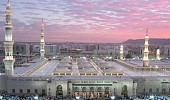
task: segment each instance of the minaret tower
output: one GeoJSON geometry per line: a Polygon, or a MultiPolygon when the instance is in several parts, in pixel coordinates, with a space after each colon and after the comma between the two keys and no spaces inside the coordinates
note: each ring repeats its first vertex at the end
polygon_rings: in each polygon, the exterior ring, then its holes
{"type": "Polygon", "coordinates": [[[156,60],[160,60],[160,49],[158,47],[156,54],[156,60]]]}
{"type": "Polygon", "coordinates": [[[13,74],[13,71],[15,59],[13,57],[13,46],[14,42],[12,38],[12,27],[13,29],[12,22],[12,12],[10,4],[10,1],[8,0],[8,2],[6,8],[5,15],[6,15],[5,30],[5,40],[4,44],[5,52],[5,58],[3,60],[5,67],[5,75],[10,76],[14,75],[13,74]]]}
{"type": "Polygon", "coordinates": [[[40,58],[44,58],[45,52],[44,45],[45,47],[44,34],[44,29],[43,18],[42,21],[41,30],[40,37],[41,35],[40,46],[40,58]]]}
{"type": "Polygon", "coordinates": [[[121,45],[120,48],[120,60],[123,60],[124,56],[123,58],[123,45],[121,45]]]}
{"type": "Polygon", "coordinates": [[[143,63],[143,67],[148,67],[149,65],[149,61],[148,56],[149,52],[148,47],[149,46],[148,41],[149,40],[148,33],[148,28],[146,31],[145,41],[144,46],[144,52],[143,63]]]}

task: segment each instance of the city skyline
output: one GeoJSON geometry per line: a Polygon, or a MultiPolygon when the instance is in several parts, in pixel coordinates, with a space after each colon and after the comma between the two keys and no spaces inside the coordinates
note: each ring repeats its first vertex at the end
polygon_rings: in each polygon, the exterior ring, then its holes
{"type": "MultiPolygon", "coordinates": [[[[44,18],[45,30],[45,41],[50,42],[101,42],[105,43],[109,42],[112,43],[121,42],[125,41],[129,39],[142,39],[145,35],[146,28],[149,28],[149,37],[154,38],[170,38],[168,34],[170,31],[169,27],[170,27],[169,21],[170,16],[170,12],[168,4],[170,4],[170,1],[166,0],[161,1],[155,0],[130,0],[126,1],[122,0],[108,0],[107,2],[103,0],[92,0],[91,2],[86,0],[44,0],[46,1],[38,0],[35,1],[31,0],[28,1],[16,0],[11,1],[13,17],[13,35],[15,41],[31,41],[40,42],[40,35],[41,19],[44,18]]],[[[5,7],[8,0],[2,0],[1,4],[0,15],[0,40],[4,40],[4,33],[5,7]]]]}

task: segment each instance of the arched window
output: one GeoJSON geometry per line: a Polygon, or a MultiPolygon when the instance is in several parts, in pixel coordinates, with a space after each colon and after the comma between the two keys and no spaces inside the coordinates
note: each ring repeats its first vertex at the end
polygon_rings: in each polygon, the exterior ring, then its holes
{"type": "Polygon", "coordinates": [[[27,93],[30,93],[30,89],[27,89],[27,93]]]}
{"type": "Polygon", "coordinates": [[[63,97],[63,93],[62,86],[60,85],[58,85],[56,89],[56,95],[58,99],[62,99],[63,97]]]}
{"type": "Polygon", "coordinates": [[[165,95],[166,90],[164,87],[162,90],[163,95],[164,93],[165,95]]]}
{"type": "Polygon", "coordinates": [[[18,91],[21,93],[23,93],[23,90],[21,89],[18,91]]]}
{"type": "Polygon", "coordinates": [[[38,89],[35,89],[34,92],[37,93],[38,93],[38,89]]]}
{"type": "Polygon", "coordinates": [[[90,99],[94,98],[94,87],[90,87],[90,94],[89,92],[90,99]]]}
{"type": "Polygon", "coordinates": [[[62,86],[60,85],[58,85],[57,88],[57,90],[62,90],[62,86]]]}
{"type": "Polygon", "coordinates": [[[128,95],[127,85],[123,85],[121,94],[125,96],[126,98],[128,95]]]}
{"type": "Polygon", "coordinates": [[[15,93],[15,89],[12,89],[12,93],[15,93]]]}
{"type": "Polygon", "coordinates": [[[104,94],[105,98],[109,98],[109,87],[105,87],[105,93],[104,94]]]}
{"type": "Polygon", "coordinates": [[[152,88],[151,89],[150,87],[149,92],[152,92],[152,88]]]}
{"type": "Polygon", "coordinates": [[[45,93],[45,89],[42,89],[42,95],[43,95],[47,94],[45,93]]]}

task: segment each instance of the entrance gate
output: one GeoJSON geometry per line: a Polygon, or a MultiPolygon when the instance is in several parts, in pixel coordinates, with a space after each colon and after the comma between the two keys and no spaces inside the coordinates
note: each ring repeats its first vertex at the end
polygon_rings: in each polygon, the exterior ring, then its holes
{"type": "Polygon", "coordinates": [[[100,98],[98,99],[102,98],[102,91],[101,87],[98,87],[97,90],[97,98],[100,98]]]}
{"type": "Polygon", "coordinates": [[[86,87],[83,87],[82,90],[82,98],[86,99],[87,95],[86,91],[86,87]]]}
{"type": "Polygon", "coordinates": [[[58,85],[56,91],[56,97],[60,99],[63,99],[63,93],[62,86],[60,85],[58,85]]]}
{"type": "Polygon", "coordinates": [[[94,92],[94,88],[92,87],[90,87],[90,90],[89,95],[90,99],[93,99],[95,97],[94,92]]]}
{"type": "Polygon", "coordinates": [[[105,99],[109,99],[109,87],[106,87],[105,90],[104,94],[105,98],[105,99]]]}

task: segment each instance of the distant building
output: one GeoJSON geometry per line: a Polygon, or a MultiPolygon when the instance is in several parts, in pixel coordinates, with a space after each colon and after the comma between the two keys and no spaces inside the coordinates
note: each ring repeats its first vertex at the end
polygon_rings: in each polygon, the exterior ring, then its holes
{"type": "Polygon", "coordinates": [[[39,45],[33,45],[33,53],[40,53],[40,49],[39,45]]]}
{"type": "Polygon", "coordinates": [[[59,45],[55,45],[49,44],[50,45],[45,45],[45,55],[47,56],[58,55],[56,54],[60,53],[60,46],[59,45]]]}
{"type": "Polygon", "coordinates": [[[14,54],[28,55],[31,55],[33,52],[33,46],[29,44],[23,43],[15,43],[14,46],[14,54]]]}
{"type": "Polygon", "coordinates": [[[166,57],[170,57],[170,45],[165,45],[164,50],[164,56],[166,57]]]}
{"type": "Polygon", "coordinates": [[[86,51],[94,51],[96,48],[97,47],[93,44],[88,44],[90,45],[86,45],[86,51]]]}

